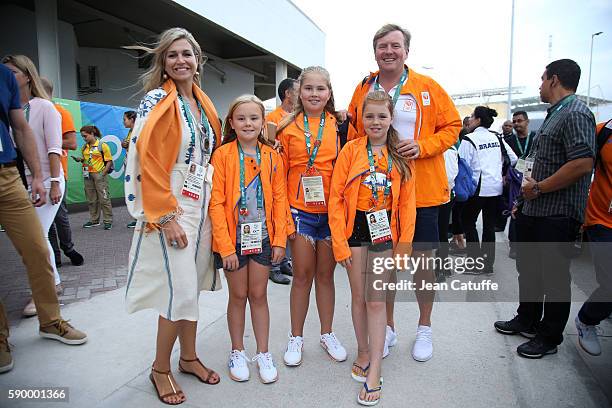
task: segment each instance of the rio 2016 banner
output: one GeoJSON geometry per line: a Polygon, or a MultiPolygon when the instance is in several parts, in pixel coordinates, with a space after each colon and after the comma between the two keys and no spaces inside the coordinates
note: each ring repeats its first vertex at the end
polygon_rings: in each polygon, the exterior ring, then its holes
{"type": "MultiPolygon", "coordinates": [[[[126,136],[129,130],[123,125],[123,114],[130,108],[64,99],[54,99],[54,102],[67,109],[72,115],[77,135],[77,149],[68,153],[69,156],[82,157],[81,149],[85,143],[79,132],[81,126],[94,125],[99,129],[102,135],[101,141],[108,145],[112,154],[114,167],[114,171],[109,174],[108,181],[110,193],[112,198],[124,197],[124,176],[126,152],[121,146],[121,142],[126,136]]],[[[81,164],[69,157],[68,162],[67,199],[67,204],[87,202],[85,195],[81,164]]]]}

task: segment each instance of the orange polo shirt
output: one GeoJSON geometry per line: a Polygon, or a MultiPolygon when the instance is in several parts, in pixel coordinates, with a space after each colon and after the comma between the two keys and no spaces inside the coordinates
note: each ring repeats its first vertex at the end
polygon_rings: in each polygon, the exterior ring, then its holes
{"type": "MultiPolygon", "coordinates": [[[[307,150],[303,124],[303,114],[299,113],[293,122],[276,135],[282,146],[282,157],[287,178],[287,193],[289,205],[294,208],[311,213],[327,213],[327,204],[314,207],[305,205],[301,178],[306,169],[310,156],[307,150]]],[[[328,202],[330,183],[334,165],[340,149],[340,142],[337,132],[337,126],[335,117],[327,112],[325,122],[321,144],[314,162],[314,167],[322,178],[324,190],[325,202],[328,202]]],[[[308,117],[309,123],[312,148],[317,137],[319,129],[320,117],[308,117]]]]}
{"type": "MultiPolygon", "coordinates": [[[[54,104],[56,110],[60,113],[62,121],[62,135],[63,135],[69,132],[76,132],[72,116],[68,110],[58,104],[54,104]]],[[[65,179],[68,180],[68,159],[67,161],[68,154],[67,150],[62,150],[61,163],[63,170],[65,179]]]]}
{"type": "Polygon", "coordinates": [[[265,118],[266,122],[272,122],[276,124],[278,126],[280,122],[283,118],[289,114],[289,113],[284,110],[281,106],[278,106],[277,108],[268,114],[265,118]]]}
{"type": "MultiPolygon", "coordinates": [[[[612,229],[612,136],[607,139],[601,150],[601,160],[595,169],[594,179],[591,187],[586,209],[585,226],[597,225],[598,224],[612,229]]],[[[597,125],[597,135],[601,131],[606,124],[602,123],[597,125]]],[[[612,127],[612,121],[610,121],[607,126],[612,127]]]]}

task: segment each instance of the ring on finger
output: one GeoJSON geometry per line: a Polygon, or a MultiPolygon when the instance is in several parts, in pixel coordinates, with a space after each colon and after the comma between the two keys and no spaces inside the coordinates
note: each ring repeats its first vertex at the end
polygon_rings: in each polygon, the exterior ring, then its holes
{"type": "Polygon", "coordinates": [[[170,246],[172,247],[176,247],[174,248],[178,247],[178,242],[175,240],[174,240],[170,242],[170,246]]]}

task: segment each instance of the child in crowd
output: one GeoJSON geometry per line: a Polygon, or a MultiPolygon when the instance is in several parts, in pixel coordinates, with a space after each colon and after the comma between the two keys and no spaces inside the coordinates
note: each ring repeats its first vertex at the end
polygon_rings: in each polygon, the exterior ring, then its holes
{"type": "Polygon", "coordinates": [[[244,344],[245,312],[247,299],[250,306],[252,323],[257,345],[257,353],[254,358],[258,363],[260,380],[264,383],[273,383],[279,378],[271,354],[268,350],[269,328],[270,323],[267,299],[267,285],[271,262],[280,262],[284,256],[287,236],[286,229],[287,204],[285,179],[282,160],[264,136],[265,120],[265,109],[263,104],[255,95],[242,95],[231,104],[224,125],[224,143],[213,156],[212,163],[214,168],[212,197],[209,209],[213,227],[213,250],[218,254],[228,282],[229,294],[227,317],[232,346],[228,364],[230,376],[235,381],[247,381],[250,375],[244,344]]]}
{"type": "Polygon", "coordinates": [[[329,223],[331,227],[334,256],[347,270],[352,294],[352,317],[358,345],[358,356],[353,365],[351,375],[354,379],[365,384],[358,395],[358,402],[363,405],[374,405],[379,401],[382,387],[381,364],[385,344],[386,324],[386,290],[377,291],[373,285],[374,279],[388,282],[391,271],[373,275],[371,257],[392,257],[392,251],[407,253],[414,234],[416,213],[415,182],[412,172],[412,165],[397,153],[398,133],[391,125],[393,117],[393,107],[391,97],[385,91],[375,91],[368,94],[364,102],[363,113],[364,130],[367,137],[360,137],[349,142],[340,153],[334,169],[329,199],[329,223]]]}
{"type": "Polygon", "coordinates": [[[332,331],[335,297],[334,280],[333,276],[336,263],[333,257],[327,207],[332,170],[340,148],[333,97],[329,74],[323,67],[313,66],[304,69],[299,78],[299,95],[295,110],[281,121],[277,133],[282,149],[282,155],[286,172],[287,193],[291,214],[287,220],[293,263],[293,279],[290,297],[291,330],[284,360],[287,366],[298,366],[302,363],[303,329],[309,305],[311,287],[314,279],[316,290],[316,298],[321,328],[320,344],[335,361],[344,361],[347,357],[346,351],[332,331]]]}

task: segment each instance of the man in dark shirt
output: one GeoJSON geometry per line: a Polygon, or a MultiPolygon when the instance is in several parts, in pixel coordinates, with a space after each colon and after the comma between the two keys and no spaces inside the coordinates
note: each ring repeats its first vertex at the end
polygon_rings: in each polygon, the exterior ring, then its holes
{"type": "MultiPolygon", "coordinates": [[[[515,111],[513,114],[513,118],[512,123],[515,130],[506,137],[503,138],[519,158],[526,158],[531,150],[535,143],[536,136],[535,132],[529,132],[529,121],[527,112],[523,111],[515,111]]],[[[512,259],[516,259],[516,247],[513,245],[516,240],[515,220],[511,218],[508,235],[510,249],[509,256],[512,259]]]]}
{"type": "Polygon", "coordinates": [[[519,334],[532,339],[517,348],[518,355],[529,358],[538,358],[557,352],[557,346],[564,340],[562,334],[570,313],[571,286],[570,265],[573,244],[584,218],[586,203],[595,154],[595,119],[588,107],[575,96],[580,76],[580,68],[573,60],[565,59],[551,62],[543,73],[540,89],[541,101],[551,104],[544,122],[537,135],[537,141],[527,159],[533,159],[532,172],[525,171],[522,191],[525,201],[522,209],[517,212],[516,226],[517,238],[517,269],[519,273],[519,305],[516,316],[512,320],[495,322],[494,327],[500,332],[506,334],[519,334]]]}
{"type": "MultiPolygon", "coordinates": [[[[40,336],[73,345],[85,343],[87,339],[86,335],[73,327],[61,317],[55,287],[54,275],[49,260],[48,248],[39,219],[32,205],[41,206],[45,204],[47,193],[43,185],[39,160],[37,154],[35,137],[25,118],[20,102],[18,85],[14,75],[6,66],[0,64],[0,223],[5,228],[9,238],[21,256],[26,267],[33,298],[38,312],[40,336]],[[15,142],[19,148],[32,174],[31,191],[31,202],[22,183],[16,164],[16,152],[8,128],[12,128],[15,142]]],[[[0,373],[12,370],[13,362],[8,343],[9,330],[4,305],[0,301],[0,373]]]]}

